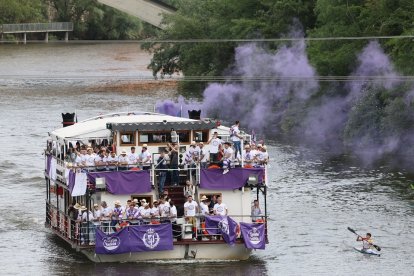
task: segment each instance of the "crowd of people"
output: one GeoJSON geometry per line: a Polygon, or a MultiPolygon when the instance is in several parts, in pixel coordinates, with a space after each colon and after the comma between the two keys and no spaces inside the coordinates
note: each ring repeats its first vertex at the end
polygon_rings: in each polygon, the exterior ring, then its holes
{"type": "MultiPolygon", "coordinates": [[[[115,201],[112,208],[104,201],[99,204],[94,204],[91,211],[87,207],[77,203],[69,207],[68,212],[68,216],[76,223],[81,226],[80,239],[82,245],[88,244],[92,245],[95,241],[95,228],[100,228],[104,233],[109,234],[116,232],[126,226],[150,224],[169,223],[173,223],[173,236],[178,239],[181,239],[181,226],[177,225],[177,207],[167,194],[163,194],[159,200],[154,200],[151,205],[146,199],[129,199],[123,206],[120,201],[115,201]]],[[[223,203],[220,195],[213,195],[208,197],[204,194],[200,199],[200,204],[194,200],[192,195],[187,195],[187,201],[183,204],[185,224],[192,224],[192,239],[196,241],[198,225],[197,218],[199,218],[200,225],[203,223],[206,216],[215,215],[226,216],[229,212],[227,205],[223,203]]],[[[253,205],[251,214],[253,223],[263,216],[257,200],[255,200],[253,205]]]]}

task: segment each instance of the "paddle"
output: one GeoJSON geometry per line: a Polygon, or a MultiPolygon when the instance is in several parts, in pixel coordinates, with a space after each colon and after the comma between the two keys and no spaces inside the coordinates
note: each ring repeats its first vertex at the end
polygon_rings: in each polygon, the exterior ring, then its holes
{"type": "MultiPolygon", "coordinates": [[[[356,231],[349,227],[346,228],[351,232],[355,234],[359,237],[362,237],[357,233],[356,232],[356,231]]],[[[372,244],[371,244],[377,251],[381,251],[381,248],[379,246],[372,244]]]]}

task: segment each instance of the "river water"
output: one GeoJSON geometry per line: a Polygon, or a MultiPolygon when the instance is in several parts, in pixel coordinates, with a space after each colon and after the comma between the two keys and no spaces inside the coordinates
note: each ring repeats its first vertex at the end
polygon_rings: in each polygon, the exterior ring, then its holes
{"type": "Polygon", "coordinates": [[[156,100],[175,97],[175,87],[163,85],[144,87],[126,86],[118,79],[147,78],[152,74],[145,68],[151,58],[135,44],[99,44],[95,45],[77,44],[41,45],[0,45],[0,144],[2,151],[0,158],[0,251],[0,274],[41,275],[80,275],[84,274],[97,275],[230,275],[414,275],[414,249],[414,191],[409,187],[413,180],[403,172],[388,172],[387,168],[365,169],[339,159],[326,159],[324,154],[290,145],[269,142],[271,167],[268,202],[270,217],[270,242],[265,251],[256,251],[248,261],[236,262],[196,263],[190,262],[174,263],[164,262],[153,264],[94,264],[76,253],[44,227],[45,209],[45,194],[42,152],[48,132],[60,126],[60,112],[77,112],[79,120],[103,113],[114,111],[151,110],[156,100]],[[381,257],[367,256],[354,251],[351,247],[358,245],[353,234],[346,230],[349,225],[363,233],[371,231],[376,242],[383,248],[381,257]]]}

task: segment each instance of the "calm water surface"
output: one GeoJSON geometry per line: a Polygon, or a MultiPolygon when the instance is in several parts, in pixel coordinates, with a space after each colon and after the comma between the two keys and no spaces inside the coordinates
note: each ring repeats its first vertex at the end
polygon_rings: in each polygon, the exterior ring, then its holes
{"type": "Polygon", "coordinates": [[[137,91],[123,92],[117,89],[95,89],[112,78],[148,77],[152,74],[145,68],[150,58],[135,45],[130,44],[94,45],[71,45],[0,45],[0,145],[2,149],[0,157],[0,218],[0,259],[1,275],[17,274],[22,275],[79,275],[83,274],[102,275],[315,275],[414,275],[414,252],[411,248],[414,244],[414,192],[409,186],[413,181],[403,172],[387,172],[387,168],[369,170],[356,167],[339,160],[326,160],[323,155],[292,146],[274,143],[270,146],[271,164],[271,180],[268,199],[270,216],[270,243],[265,251],[255,251],[250,260],[241,262],[195,263],[190,262],[174,263],[164,262],[152,264],[95,264],[80,256],[44,228],[45,207],[42,151],[48,132],[60,126],[60,112],[77,112],[80,120],[103,112],[137,110],[151,110],[156,100],[173,97],[175,92],[171,89],[157,89],[143,93],[137,91]],[[363,232],[371,231],[376,241],[383,249],[382,257],[365,256],[352,250],[352,246],[359,245],[354,241],[355,236],[346,230],[348,225],[363,232]]]}

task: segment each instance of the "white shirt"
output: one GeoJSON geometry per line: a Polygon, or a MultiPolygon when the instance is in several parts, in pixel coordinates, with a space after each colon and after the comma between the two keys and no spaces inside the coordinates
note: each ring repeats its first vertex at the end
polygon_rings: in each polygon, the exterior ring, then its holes
{"type": "Polygon", "coordinates": [[[177,217],[177,210],[175,205],[171,207],[170,210],[170,220],[171,222],[175,222],[177,217]]]}
{"type": "Polygon", "coordinates": [[[84,222],[88,221],[88,213],[89,215],[89,221],[93,221],[94,220],[94,216],[92,212],[90,211],[86,211],[82,213],[82,221],[84,222]]]}
{"type": "Polygon", "coordinates": [[[150,218],[151,216],[151,210],[153,209],[149,208],[144,208],[140,211],[140,215],[144,218],[150,218]]]}
{"type": "Polygon", "coordinates": [[[118,157],[118,162],[121,163],[128,163],[129,161],[128,157],[126,154],[125,156],[121,155],[118,157]]]}
{"type": "Polygon", "coordinates": [[[233,153],[233,149],[230,147],[226,148],[228,149],[225,148],[223,152],[224,154],[224,158],[227,158],[225,159],[230,158],[231,160],[233,153]]]}
{"type": "Polygon", "coordinates": [[[187,201],[184,205],[185,212],[185,216],[190,217],[194,217],[196,214],[196,207],[198,207],[198,206],[197,202],[193,201],[191,203],[187,201]]]}
{"type": "Polygon", "coordinates": [[[236,135],[240,135],[240,131],[238,127],[239,126],[234,125],[233,127],[232,125],[233,130],[233,134],[231,138],[233,142],[234,141],[240,141],[240,138],[236,135]]]}
{"type": "Polygon", "coordinates": [[[200,207],[202,215],[207,216],[205,215],[209,215],[209,209],[207,205],[202,202],[200,203],[200,207]]]}
{"type": "Polygon", "coordinates": [[[148,151],[147,149],[146,151],[142,152],[141,153],[139,156],[140,161],[144,163],[145,164],[149,164],[151,161],[151,155],[148,151]]]}
{"type": "Polygon", "coordinates": [[[169,217],[170,213],[170,205],[167,201],[166,203],[160,204],[160,212],[162,217],[169,217]]]}
{"type": "Polygon", "coordinates": [[[151,215],[155,216],[159,216],[159,208],[154,206],[155,207],[152,207],[151,211],[151,215]]]}
{"type": "Polygon", "coordinates": [[[84,162],[86,166],[93,166],[95,165],[94,161],[95,159],[95,155],[93,154],[88,154],[84,155],[84,157],[82,161],[84,162]]]}
{"type": "Polygon", "coordinates": [[[208,149],[207,151],[206,146],[203,146],[203,148],[200,148],[200,157],[201,157],[203,158],[199,161],[202,162],[207,162],[209,160],[208,155],[208,149]]]}
{"type": "Polygon", "coordinates": [[[252,151],[247,152],[245,151],[244,150],[242,157],[243,155],[243,158],[244,162],[248,163],[252,163],[254,158],[254,153],[253,155],[252,151]]]}
{"type": "Polygon", "coordinates": [[[217,154],[219,149],[220,144],[221,146],[222,140],[218,138],[213,138],[210,142],[210,153],[217,154]]]}
{"type": "Polygon", "coordinates": [[[136,164],[138,159],[138,155],[135,153],[129,153],[128,156],[128,164],[136,164]]]}
{"type": "Polygon", "coordinates": [[[107,220],[110,219],[110,214],[112,211],[113,210],[109,207],[105,207],[107,208],[103,208],[102,211],[102,217],[107,220]]]}
{"type": "Polygon", "coordinates": [[[93,216],[95,220],[99,220],[100,219],[102,215],[102,212],[99,208],[98,210],[94,210],[93,212],[93,216]]]}
{"type": "Polygon", "coordinates": [[[216,203],[214,206],[214,210],[216,215],[218,215],[225,216],[227,212],[226,213],[227,209],[227,208],[226,204],[222,203],[220,204],[216,203]]]}

